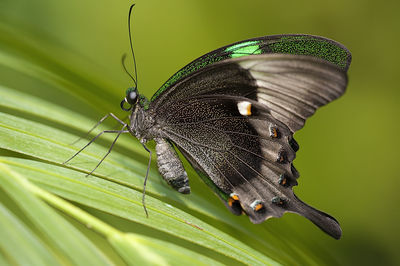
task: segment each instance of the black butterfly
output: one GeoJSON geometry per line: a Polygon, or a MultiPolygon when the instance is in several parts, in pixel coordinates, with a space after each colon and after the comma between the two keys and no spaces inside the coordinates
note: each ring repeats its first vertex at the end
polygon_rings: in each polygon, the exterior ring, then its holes
{"type": "Polygon", "coordinates": [[[299,147],[293,136],[294,132],[302,128],[306,120],[320,107],[339,97],[344,93],[347,83],[347,73],[351,60],[351,54],[344,46],[326,38],[308,35],[277,35],[246,40],[226,46],[211,52],[195,60],[173,75],[154,95],[150,101],[138,92],[136,86],[127,90],[125,99],[121,102],[121,108],[130,112],[129,125],[119,120],[125,126],[118,134],[129,132],[144,144],[149,140],[155,140],[159,171],[168,184],[181,193],[190,193],[190,189],[188,177],[173,147],[180,151],[202,178],[222,200],[232,213],[238,215],[245,213],[253,223],[260,223],[271,217],[280,217],[285,212],[294,212],[306,217],[328,234],[337,239],[341,238],[341,228],[334,218],[309,206],[298,199],[291,189],[296,185],[299,175],[292,163],[299,147]]]}

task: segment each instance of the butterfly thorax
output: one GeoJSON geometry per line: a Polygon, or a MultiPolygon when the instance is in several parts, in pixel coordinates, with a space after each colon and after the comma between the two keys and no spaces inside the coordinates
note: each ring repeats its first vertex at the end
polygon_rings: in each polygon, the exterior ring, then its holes
{"type": "Polygon", "coordinates": [[[131,134],[143,142],[145,142],[157,136],[154,131],[154,126],[155,122],[153,116],[149,113],[151,113],[148,109],[148,105],[149,101],[144,96],[140,95],[140,99],[133,109],[130,115],[130,124],[129,126],[131,134]]]}

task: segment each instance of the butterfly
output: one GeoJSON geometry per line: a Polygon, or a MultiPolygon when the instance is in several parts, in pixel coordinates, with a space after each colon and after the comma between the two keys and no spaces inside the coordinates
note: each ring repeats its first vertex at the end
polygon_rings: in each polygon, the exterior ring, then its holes
{"type": "Polygon", "coordinates": [[[181,193],[186,194],[190,193],[189,178],[175,149],[180,151],[204,181],[217,195],[231,212],[236,215],[246,214],[252,223],[258,224],[272,217],[280,217],[286,212],[297,213],[307,218],[330,236],[339,239],[342,233],[339,223],[331,216],[308,205],[297,198],[292,189],[296,185],[299,174],[293,164],[299,146],[293,137],[294,133],[303,127],[306,120],[320,107],[340,97],[345,91],[347,84],[347,73],[351,60],[351,54],[344,46],[332,40],[318,36],[293,34],[268,36],[241,41],[218,49],[204,55],[185,66],[166,81],[150,100],[138,92],[137,85],[127,89],[125,96],[121,103],[121,109],[130,112],[128,124],[113,115],[123,126],[113,144],[121,133],[129,133],[138,138],[146,149],[145,143],[150,140],[154,140],[159,172],[168,184],[181,193]]]}

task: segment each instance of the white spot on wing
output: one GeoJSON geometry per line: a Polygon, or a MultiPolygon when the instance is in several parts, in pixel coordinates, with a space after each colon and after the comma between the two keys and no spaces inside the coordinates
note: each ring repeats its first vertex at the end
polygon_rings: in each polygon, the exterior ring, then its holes
{"type": "Polygon", "coordinates": [[[248,116],[251,115],[251,103],[247,101],[242,101],[237,103],[239,113],[244,116],[248,116]]]}

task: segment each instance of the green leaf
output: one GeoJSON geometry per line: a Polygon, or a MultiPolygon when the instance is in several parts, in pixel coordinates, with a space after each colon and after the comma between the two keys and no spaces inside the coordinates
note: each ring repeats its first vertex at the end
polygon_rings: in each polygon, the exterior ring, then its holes
{"type": "MultiPolygon", "coordinates": [[[[33,224],[46,238],[53,245],[67,256],[70,261],[78,265],[109,265],[110,263],[106,257],[82,234],[52,209],[36,197],[32,192],[39,193],[46,193],[38,190],[32,184],[17,173],[11,170],[5,164],[0,164],[0,185],[10,198],[12,198],[18,206],[33,224]]],[[[35,252],[31,248],[30,252],[35,252]]],[[[17,256],[13,258],[17,259],[17,256]]]]}
{"type": "MultiPolygon", "coordinates": [[[[21,265],[26,265],[30,264],[35,265],[54,265],[58,263],[57,258],[49,251],[45,245],[24,223],[2,204],[0,204],[0,235],[2,236],[0,239],[0,246],[4,253],[9,254],[7,257],[15,259],[15,262],[21,265]]],[[[5,263],[1,264],[5,266],[5,263]]]]}

